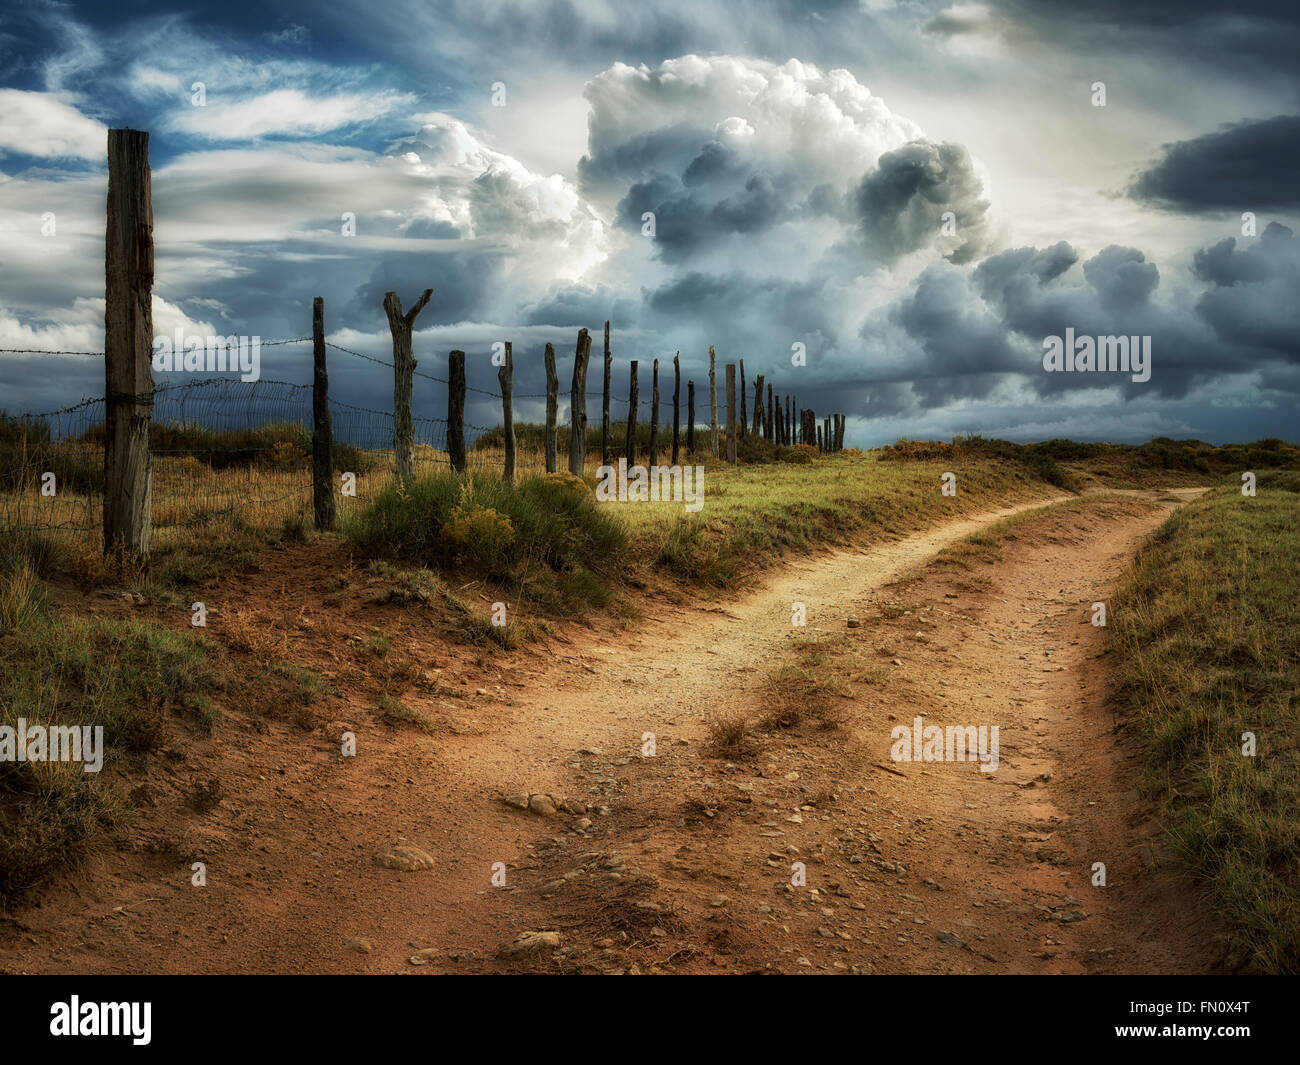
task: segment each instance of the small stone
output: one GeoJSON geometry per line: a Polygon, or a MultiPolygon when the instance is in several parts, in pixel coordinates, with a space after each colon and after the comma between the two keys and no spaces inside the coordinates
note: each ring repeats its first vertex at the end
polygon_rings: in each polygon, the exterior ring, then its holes
{"type": "Polygon", "coordinates": [[[534,794],[529,798],[528,805],[528,809],[533,812],[542,816],[552,816],[557,812],[557,808],[553,800],[549,795],[541,794],[534,794]]]}
{"type": "Polygon", "coordinates": [[[362,937],[354,937],[344,941],[345,948],[363,954],[368,954],[372,952],[373,946],[369,940],[362,937]]]}
{"type": "Polygon", "coordinates": [[[499,948],[498,956],[504,958],[518,958],[558,948],[562,940],[561,933],[554,931],[526,931],[519,934],[515,939],[499,948]]]}
{"type": "Polygon", "coordinates": [[[409,964],[419,966],[428,964],[436,959],[440,956],[441,952],[435,948],[424,948],[411,955],[408,959],[409,964]]]}
{"type": "Polygon", "coordinates": [[[416,871],[433,868],[436,860],[421,849],[407,845],[396,845],[376,853],[374,859],[377,864],[386,868],[403,871],[416,871]]]}
{"type": "Polygon", "coordinates": [[[512,793],[501,797],[504,803],[518,809],[527,809],[529,805],[529,801],[530,797],[528,793],[512,793]]]}

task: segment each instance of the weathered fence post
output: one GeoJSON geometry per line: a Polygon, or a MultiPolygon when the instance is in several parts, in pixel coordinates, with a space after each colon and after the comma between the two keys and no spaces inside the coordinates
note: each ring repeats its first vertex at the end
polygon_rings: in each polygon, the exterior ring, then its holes
{"type": "Polygon", "coordinates": [[[466,380],[466,353],[460,350],[452,350],[449,354],[448,384],[447,447],[450,464],[454,471],[462,473],[466,472],[466,447],[464,427],[464,413],[467,387],[466,380]]]}
{"type": "Polygon", "coordinates": [[[649,464],[652,468],[658,465],[658,438],[659,396],[658,369],[658,362],[656,358],[653,362],[652,381],[652,407],[650,423],[649,464]]]}
{"type": "Polygon", "coordinates": [[[791,418],[792,414],[792,399],[788,394],[785,398],[785,412],[783,421],[784,445],[789,446],[793,443],[791,418]]]}
{"type": "Polygon", "coordinates": [[[336,506],[333,488],[332,437],[332,419],[328,404],[328,384],[323,319],[323,298],[315,297],[313,304],[313,353],[314,357],[313,394],[313,506],[315,527],[319,530],[333,529],[336,519],[336,506]]]}
{"type": "Polygon", "coordinates": [[[783,444],[782,402],[781,396],[776,393],[775,398],[774,423],[774,442],[779,446],[783,444]]]}
{"type": "Polygon", "coordinates": [[[716,457],[719,453],[718,426],[718,409],[715,364],[716,357],[714,347],[710,345],[709,352],[709,388],[710,410],[710,450],[712,455],[716,457]]]}
{"type": "Polygon", "coordinates": [[[152,355],[153,330],[151,297],[154,267],[150,168],[148,158],[148,132],[128,129],[108,130],[108,178],[105,277],[105,417],[103,530],[105,554],[123,553],[143,560],[148,557],[151,534],[152,473],[148,439],[153,400],[152,355]]]}
{"type": "Polygon", "coordinates": [[[836,439],[836,451],[843,450],[846,425],[846,416],[841,412],[837,417],[838,421],[836,439]]]}
{"type": "Polygon", "coordinates": [[[672,450],[672,466],[677,466],[679,462],[680,399],[680,372],[679,351],[674,356],[673,423],[672,450]]]}
{"type": "Polygon", "coordinates": [[[767,398],[764,432],[765,439],[769,442],[775,443],[773,412],[773,391],[770,382],[767,386],[767,398]]]}
{"type": "Polygon", "coordinates": [[[516,453],[512,403],[513,375],[512,342],[505,342],[504,362],[498,370],[498,379],[500,384],[503,408],[504,456],[503,478],[512,485],[515,479],[516,453]]]}
{"type": "Polygon", "coordinates": [[[763,427],[763,408],[762,401],[764,381],[764,375],[760,374],[756,376],[755,389],[755,395],[753,415],[753,436],[758,437],[763,427]]]}
{"type": "Polygon", "coordinates": [[[625,455],[629,468],[636,463],[636,437],[635,433],[639,399],[638,361],[633,359],[630,363],[629,408],[626,423],[625,455]]]}
{"type": "Polygon", "coordinates": [[[586,412],[586,377],[591,341],[588,331],[585,327],[579,330],[576,347],[571,392],[569,469],[572,474],[580,478],[584,476],[585,470],[587,417],[586,412]]]}
{"type": "Polygon", "coordinates": [[[737,445],[738,433],[736,399],[736,364],[727,363],[726,368],[726,407],[727,457],[730,464],[735,465],[737,461],[737,445]]]}
{"type": "Polygon", "coordinates": [[[688,383],[688,412],[686,446],[687,454],[692,455],[695,450],[695,386],[692,379],[688,383]]]}
{"type": "Polygon", "coordinates": [[[394,444],[396,473],[401,483],[409,483],[414,479],[413,428],[411,408],[414,370],[416,365],[412,348],[412,333],[414,321],[432,296],[432,289],[426,289],[409,312],[403,315],[400,298],[392,291],[386,293],[383,304],[389,322],[394,354],[394,444]]]}
{"type": "Polygon", "coordinates": [[[609,431],[610,423],[610,397],[612,358],[610,346],[610,323],[608,319],[604,326],[604,345],[602,427],[602,466],[608,467],[610,463],[609,431]]]}
{"type": "Polygon", "coordinates": [[[558,412],[558,379],[556,370],[554,346],[547,342],[544,355],[546,382],[545,469],[547,473],[556,473],[557,455],[556,431],[558,412]]]}
{"type": "Polygon", "coordinates": [[[748,420],[746,400],[747,384],[744,368],[743,359],[739,359],[739,392],[740,410],[738,427],[740,439],[745,440],[748,420]]]}

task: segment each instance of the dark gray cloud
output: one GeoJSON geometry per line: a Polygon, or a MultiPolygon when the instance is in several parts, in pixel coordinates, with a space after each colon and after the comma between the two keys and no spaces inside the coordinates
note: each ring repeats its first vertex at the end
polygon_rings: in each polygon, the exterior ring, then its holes
{"type": "Polygon", "coordinates": [[[1288,227],[1270,222],[1258,241],[1238,251],[1233,237],[1195,254],[1193,268],[1198,277],[1216,286],[1198,298],[1196,312],[1227,345],[1233,345],[1251,359],[1281,358],[1300,364],[1300,241],[1288,227]]]}
{"type": "Polygon", "coordinates": [[[1196,212],[1272,210],[1300,206],[1300,173],[1295,166],[1300,138],[1300,115],[1280,115],[1268,119],[1236,123],[1221,130],[1188,140],[1165,145],[1160,159],[1136,177],[1129,190],[1134,198],[1167,208],[1196,212]]]}
{"type": "Polygon", "coordinates": [[[876,169],[865,176],[853,195],[863,230],[873,248],[885,250],[890,258],[931,245],[940,232],[945,213],[952,212],[956,226],[955,239],[946,257],[957,264],[967,262],[986,248],[989,204],[968,152],[962,145],[919,141],[883,154],[876,169]]]}
{"type": "Polygon", "coordinates": [[[1229,5],[1208,0],[990,0],[995,18],[1040,38],[1064,44],[1073,51],[1095,50],[1117,54],[1145,53],[1148,57],[1163,53],[1176,62],[1197,61],[1245,79],[1280,77],[1296,82],[1298,69],[1294,56],[1300,53],[1300,8],[1291,0],[1247,0],[1229,5]]]}

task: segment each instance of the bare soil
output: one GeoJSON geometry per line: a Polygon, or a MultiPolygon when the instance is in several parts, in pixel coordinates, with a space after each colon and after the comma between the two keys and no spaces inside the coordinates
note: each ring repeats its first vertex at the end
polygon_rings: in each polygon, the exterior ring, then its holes
{"type": "Polygon", "coordinates": [[[142,814],[122,844],[0,918],[0,970],[11,972],[730,972],[997,973],[1208,972],[1220,968],[1225,943],[1198,892],[1165,857],[1153,811],[1138,793],[1140,755],[1106,709],[1106,634],[1089,620],[1142,541],[1190,491],[1135,493],[1131,512],[1052,513],[1021,528],[998,562],[967,569],[922,566],[936,552],[1013,511],[1000,511],[871,549],[822,553],[787,564],[749,592],[722,600],[648,601],[649,615],[625,627],[610,619],[566,627],[514,653],[449,641],[431,608],[377,604],[344,555],[312,545],[288,546],[208,602],[218,639],[223,616],[280,641],[293,659],[321,672],[337,692],[319,726],[290,710],[274,718],[229,706],[214,735],[150,760],[133,797],[142,814]],[[723,759],[710,752],[710,719],[762,713],[762,683],[801,639],[842,636],[866,684],[849,677],[832,719],[755,732],[749,752],[723,759]],[[890,730],[920,715],[930,724],[998,724],[1001,766],[992,774],[969,762],[892,762],[890,730]],[[377,690],[393,691],[437,726],[433,734],[383,723],[373,706],[377,690]],[[377,865],[376,853],[401,843],[431,854],[433,868],[405,872],[377,865]],[[547,794],[587,810],[540,815],[501,800],[516,793],[547,794]],[[196,782],[217,778],[222,799],[204,814],[185,802],[196,782]],[[555,932],[532,949],[501,953],[521,932],[555,932]],[[366,641],[382,633],[392,642],[388,656],[366,658],[366,641]],[[206,863],[207,886],[192,886],[192,862],[206,863]],[[807,626],[792,626],[792,603],[807,604],[807,626]],[[358,737],[355,757],[339,752],[345,730],[358,737]],[[1106,886],[1094,886],[1094,863],[1105,863],[1106,886]],[[795,862],[806,867],[806,885],[794,886],[795,862]]]}

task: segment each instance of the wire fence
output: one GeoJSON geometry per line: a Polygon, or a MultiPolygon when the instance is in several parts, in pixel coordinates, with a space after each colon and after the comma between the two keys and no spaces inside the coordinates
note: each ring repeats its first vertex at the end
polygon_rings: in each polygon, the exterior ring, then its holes
{"type": "MultiPolygon", "coordinates": [[[[214,376],[172,383],[164,377],[147,398],[152,410],[148,439],[152,473],[151,524],[162,541],[219,519],[263,527],[310,514],[312,499],[312,385],[214,376]]],[[[61,409],[36,413],[0,413],[0,533],[60,531],[92,542],[103,534],[105,399],[91,398],[61,409]]],[[[341,401],[336,389],[330,400],[335,478],[351,473],[355,495],[339,494],[341,510],[363,504],[394,477],[394,413],[341,401]]],[[[602,448],[603,389],[586,392],[589,467],[599,464],[605,451],[613,462],[647,452],[654,407],[651,366],[641,362],[634,443],[629,453],[626,430],[631,398],[611,394],[608,445],[602,448]]],[[[546,473],[543,426],[545,393],[516,393],[516,476],[546,473]],[[520,403],[538,417],[518,421],[520,403]]],[[[500,392],[468,385],[466,391],[496,404],[494,426],[465,425],[467,471],[477,474],[501,474],[504,456],[500,392]]],[[[415,415],[413,421],[416,475],[450,468],[447,420],[415,415]]],[[[671,452],[674,403],[671,365],[660,377],[657,448],[666,461],[671,452]]],[[[447,410],[448,379],[416,367],[414,376],[444,387],[436,390],[417,385],[413,411],[447,410]]],[[[568,469],[570,390],[558,388],[557,468],[568,469]]],[[[327,351],[392,369],[392,360],[326,340],[327,351]]],[[[0,348],[0,356],[103,356],[103,352],[0,348]]],[[[681,446],[684,455],[687,435],[687,383],[683,379],[680,398],[681,446]]],[[[260,342],[262,348],[312,343],[310,336],[260,342]]],[[[709,417],[707,386],[696,391],[697,416],[709,417]]],[[[696,426],[696,448],[708,449],[708,426],[696,426]]],[[[597,356],[589,366],[600,377],[604,362],[597,356]]]]}

